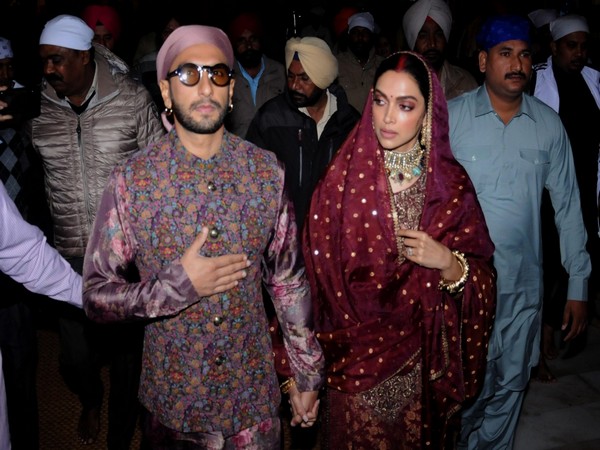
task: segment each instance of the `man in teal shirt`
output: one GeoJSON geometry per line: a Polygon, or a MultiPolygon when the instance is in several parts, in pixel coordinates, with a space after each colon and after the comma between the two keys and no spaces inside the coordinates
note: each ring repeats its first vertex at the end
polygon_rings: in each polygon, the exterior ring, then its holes
{"type": "Polygon", "coordinates": [[[569,274],[568,297],[562,324],[566,340],[572,339],[584,331],[587,321],[586,313],[587,285],[591,268],[589,256],[585,251],[586,233],[581,215],[579,196],[570,143],[558,115],[543,103],[524,93],[532,72],[532,62],[529,44],[529,25],[526,19],[514,16],[491,17],[483,26],[478,38],[480,46],[479,67],[486,79],[482,87],[449,101],[449,119],[451,146],[456,158],[466,169],[474,184],[495,246],[494,262],[497,272],[498,293],[495,322],[489,346],[486,378],[480,395],[463,413],[459,448],[478,449],[510,449],[513,445],[515,431],[531,369],[538,362],[542,301],[542,270],[540,206],[543,189],[548,188],[556,214],[555,219],[560,234],[562,263],[569,274]]]}

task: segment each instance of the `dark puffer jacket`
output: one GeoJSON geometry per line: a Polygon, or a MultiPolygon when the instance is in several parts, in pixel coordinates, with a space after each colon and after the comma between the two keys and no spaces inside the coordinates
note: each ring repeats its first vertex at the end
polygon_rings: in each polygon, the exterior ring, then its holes
{"type": "Polygon", "coordinates": [[[337,98],[337,110],[329,120],[319,139],[315,121],[303,113],[291,102],[287,91],[268,101],[258,110],[247,132],[246,139],[265,149],[273,151],[286,167],[286,184],[295,208],[297,224],[300,231],[309,206],[313,190],[332,158],[360,117],[359,112],[349,104],[342,88],[335,84],[328,88],[329,92],[337,98]]]}
{"type": "Polygon", "coordinates": [[[165,133],[152,99],[145,87],[128,76],[126,64],[103,47],[95,45],[95,60],[97,67],[97,91],[89,106],[81,115],[77,115],[66,102],[58,98],[53,88],[48,84],[43,88],[41,102],[41,114],[31,122],[30,132],[34,147],[41,155],[44,169],[46,192],[53,222],[55,247],[66,257],[83,257],[100,198],[105,187],[108,177],[115,166],[165,133]]]}

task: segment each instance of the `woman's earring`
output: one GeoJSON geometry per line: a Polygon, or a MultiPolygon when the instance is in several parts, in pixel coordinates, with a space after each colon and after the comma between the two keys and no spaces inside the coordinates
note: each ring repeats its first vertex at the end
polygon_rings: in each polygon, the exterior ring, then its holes
{"type": "Polygon", "coordinates": [[[171,116],[173,112],[172,108],[165,107],[164,110],[164,112],[167,117],[171,116]]]}
{"type": "Polygon", "coordinates": [[[227,113],[231,113],[232,112],[234,108],[233,103],[230,103],[227,108],[227,113]]]}

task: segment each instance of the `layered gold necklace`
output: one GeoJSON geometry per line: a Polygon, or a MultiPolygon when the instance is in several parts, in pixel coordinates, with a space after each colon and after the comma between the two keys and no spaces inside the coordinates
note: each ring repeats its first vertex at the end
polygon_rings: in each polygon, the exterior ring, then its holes
{"type": "Polygon", "coordinates": [[[421,175],[423,170],[423,162],[424,150],[421,146],[418,139],[412,149],[406,152],[390,151],[384,149],[384,163],[386,171],[389,177],[401,183],[405,181],[409,181],[421,175]]]}

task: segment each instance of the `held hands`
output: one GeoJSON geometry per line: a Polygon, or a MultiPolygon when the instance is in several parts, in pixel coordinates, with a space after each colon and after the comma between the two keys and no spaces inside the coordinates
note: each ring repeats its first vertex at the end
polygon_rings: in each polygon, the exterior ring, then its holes
{"type": "Polygon", "coordinates": [[[448,248],[443,244],[435,240],[425,232],[416,230],[407,229],[403,229],[398,232],[399,236],[404,237],[405,250],[404,255],[407,259],[427,268],[436,269],[440,270],[442,277],[447,280],[457,280],[461,277],[463,270],[456,258],[448,248]]]}
{"type": "Polygon", "coordinates": [[[251,263],[244,254],[231,254],[215,257],[207,257],[200,255],[200,251],[207,239],[208,235],[208,228],[203,227],[201,232],[184,254],[181,259],[181,264],[199,296],[203,297],[208,296],[226,291],[236,286],[240,280],[247,276],[246,269],[251,263]]]}
{"type": "Polygon", "coordinates": [[[587,302],[583,301],[567,300],[564,311],[561,329],[563,331],[570,327],[569,331],[563,341],[567,341],[572,339],[583,333],[587,326],[587,302]]]}
{"type": "Polygon", "coordinates": [[[299,424],[303,428],[313,427],[317,419],[320,400],[318,400],[319,391],[300,392],[295,385],[289,389],[289,402],[291,406],[292,418],[290,423],[293,427],[299,424]]]}

